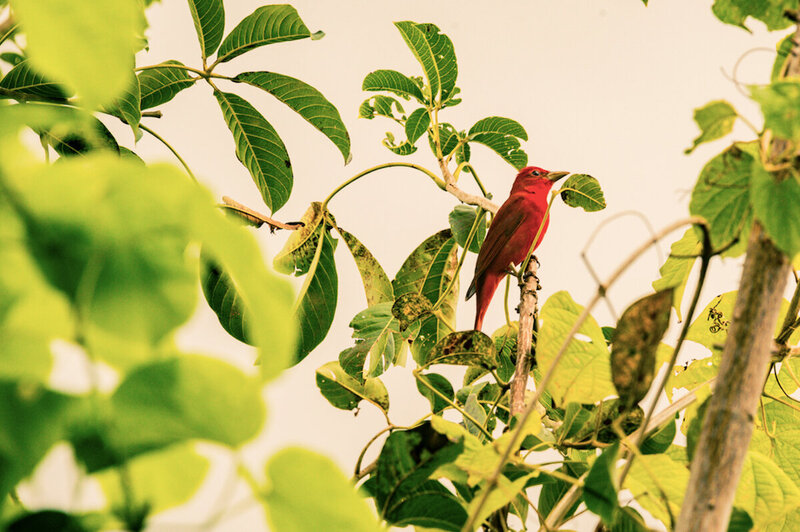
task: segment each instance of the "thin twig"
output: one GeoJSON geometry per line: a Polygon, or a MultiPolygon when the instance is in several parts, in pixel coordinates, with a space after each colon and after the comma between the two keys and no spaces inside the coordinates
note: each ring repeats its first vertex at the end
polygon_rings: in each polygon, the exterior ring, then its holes
{"type": "Polygon", "coordinates": [[[299,229],[305,225],[301,222],[286,223],[275,220],[248,207],[238,202],[227,196],[222,196],[223,203],[222,207],[235,211],[243,215],[250,221],[256,223],[258,227],[263,224],[269,225],[272,232],[277,229],[294,230],[299,229]]]}

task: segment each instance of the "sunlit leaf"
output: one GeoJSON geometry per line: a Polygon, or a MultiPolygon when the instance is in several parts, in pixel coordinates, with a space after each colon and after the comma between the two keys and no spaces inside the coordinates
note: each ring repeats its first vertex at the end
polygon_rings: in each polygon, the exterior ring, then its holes
{"type": "Polygon", "coordinates": [[[293,183],[293,176],[290,160],[284,144],[271,124],[248,102],[236,94],[217,91],[213,92],[218,101],[225,120],[234,138],[236,156],[249,171],[258,188],[265,203],[273,213],[285,204],[289,197],[293,183]]]}
{"type": "Polygon", "coordinates": [[[223,35],[225,23],[225,14],[222,0],[189,0],[189,6],[201,49],[202,57],[206,58],[213,54],[219,45],[223,35]]]}
{"type": "Polygon", "coordinates": [[[770,85],[762,86],[750,86],[751,97],[760,105],[765,120],[764,127],[771,130],[775,136],[794,141],[800,140],[800,127],[798,123],[800,116],[800,83],[795,79],[774,81],[770,85]]]}
{"type": "Polygon", "coordinates": [[[368,504],[356,491],[349,478],[328,458],[297,446],[281,450],[271,457],[266,467],[267,491],[262,496],[272,530],[283,532],[303,532],[313,530],[338,530],[352,532],[378,532],[382,529],[368,504]]]}
{"type": "Polygon", "coordinates": [[[336,107],[332,104],[315,88],[301,81],[282,74],[270,72],[246,72],[235,76],[234,81],[243,82],[261,89],[271,94],[299,114],[312,125],[330,139],[343,155],[345,162],[351,157],[350,148],[350,137],[336,107]]]}
{"type": "MultiPolygon", "coordinates": [[[[158,106],[168,102],[184,89],[193,85],[195,81],[189,75],[186,70],[181,68],[165,67],[147,68],[139,73],[138,76],[140,88],[141,106],[142,110],[158,106]]],[[[169,60],[162,63],[166,65],[182,66],[181,62],[174,60],[169,60]]]]}
{"type": "Polygon", "coordinates": [[[389,397],[388,392],[382,382],[376,378],[370,378],[360,381],[349,375],[341,368],[338,362],[332,361],[318,368],[316,372],[316,382],[321,393],[334,407],[345,410],[354,410],[362,400],[367,400],[385,412],[389,410],[389,397]]]}
{"type": "Polygon", "coordinates": [[[254,12],[243,19],[225,38],[221,44],[217,53],[217,62],[226,62],[254,48],[275,43],[313,37],[311,33],[300,18],[295,8],[289,5],[267,5],[257,8],[254,12]]]}
{"type": "Polygon", "coordinates": [[[625,485],[619,489],[626,488],[636,495],[636,501],[656,518],[665,523],[670,523],[670,516],[678,516],[683,502],[684,495],[689,479],[689,470],[665,454],[640,455],[634,460],[629,474],[626,478],[625,485]]]}
{"type": "Polygon", "coordinates": [[[353,336],[356,340],[355,346],[343,351],[339,357],[340,363],[347,373],[358,379],[362,379],[367,376],[374,377],[384,372],[394,360],[397,349],[394,342],[400,341],[400,323],[392,314],[393,301],[386,301],[373,305],[356,315],[350,323],[353,330],[353,336]]]}
{"type": "Polygon", "coordinates": [[[638,403],[647,394],[654,377],[655,369],[656,350],[669,324],[670,310],[673,298],[672,289],[666,289],[638,300],[625,310],[618,322],[611,345],[611,358],[612,378],[624,408],[626,409],[638,403]]]}
{"type": "MultiPolygon", "coordinates": [[[[593,318],[589,317],[577,332],[587,337],[592,341],[574,338],[570,341],[547,389],[558,406],[569,402],[592,403],[615,394],[610,371],[610,358],[601,329],[593,318]]],[[[540,370],[546,372],[583,308],[574,302],[567,292],[561,291],[549,297],[542,308],[541,315],[542,324],[539,332],[536,355],[540,370]]]]}
{"type": "Polygon", "coordinates": [[[791,258],[800,253],[800,213],[796,207],[800,202],[800,178],[791,172],[773,174],[765,170],[759,161],[753,160],[752,169],[750,177],[750,199],[752,203],[755,217],[762,223],[765,231],[778,248],[791,258]]]}
{"type": "Polygon", "coordinates": [[[689,275],[702,249],[702,245],[698,238],[697,232],[694,228],[690,228],[684,234],[682,238],[672,244],[669,256],[659,270],[661,277],[652,283],[654,290],[659,291],[669,288],[673,288],[673,304],[679,320],[682,320],[680,307],[683,295],[689,275]]]}
{"type": "Polygon", "coordinates": [[[336,228],[342,236],[355,261],[360,274],[365,291],[368,307],[381,303],[389,301],[394,301],[394,295],[391,282],[385,272],[371,252],[352,234],[340,228],[336,228]]]}
{"type": "Polygon", "coordinates": [[[747,17],[752,17],[765,23],[768,30],[777,30],[792,26],[792,21],[784,15],[784,11],[798,8],[794,0],[772,0],[761,2],[753,2],[749,0],[715,0],[712,10],[719,20],[728,24],[739,26],[749,31],[744,23],[747,17]]]}
{"type": "Polygon", "coordinates": [[[527,165],[528,155],[520,148],[520,140],[529,140],[526,131],[518,122],[508,118],[494,116],[481,119],[470,128],[468,137],[470,142],[477,142],[488,146],[516,169],[519,170],[527,165]]]}
{"type": "Polygon", "coordinates": [[[601,210],[606,207],[605,199],[601,188],[598,181],[593,177],[586,174],[572,174],[562,185],[560,194],[563,201],[568,205],[572,207],[580,207],[587,212],[593,212],[601,210]]]}
{"type": "Polygon", "coordinates": [[[34,67],[45,75],[76,90],[83,106],[92,109],[110,103],[121,94],[129,83],[130,73],[134,63],[134,52],[138,49],[139,37],[143,32],[142,4],[135,0],[121,0],[113,2],[73,2],[65,3],[59,0],[13,0],[12,8],[25,33],[27,44],[26,50],[34,67]]]}
{"type": "Polygon", "coordinates": [[[711,102],[700,108],[695,109],[694,114],[694,119],[702,133],[693,141],[693,145],[685,150],[685,154],[690,154],[698,145],[718,139],[727,135],[732,131],[737,115],[735,110],[728,102],[721,100],[711,102]]]}
{"type": "Polygon", "coordinates": [[[752,518],[756,529],[764,529],[767,525],[780,519],[790,512],[800,507],[800,490],[785,472],[768,457],[752,450],[747,453],[742,469],[740,480],[733,505],[746,511],[752,518]]]}

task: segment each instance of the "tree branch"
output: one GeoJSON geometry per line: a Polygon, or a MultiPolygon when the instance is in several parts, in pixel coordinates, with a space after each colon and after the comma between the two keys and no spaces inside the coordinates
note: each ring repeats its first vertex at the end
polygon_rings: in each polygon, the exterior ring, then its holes
{"type": "Polygon", "coordinates": [[[525,407],[525,393],[533,355],[532,344],[535,316],[537,312],[538,298],[537,292],[539,283],[537,275],[538,264],[537,260],[530,260],[523,276],[523,280],[520,284],[519,329],[517,345],[517,358],[515,372],[511,382],[511,398],[510,411],[512,416],[524,411],[525,407]]]}
{"type": "Polygon", "coordinates": [[[223,207],[238,212],[258,227],[265,223],[270,226],[270,231],[273,232],[277,229],[296,230],[304,226],[304,224],[300,222],[286,223],[275,220],[265,215],[251,209],[227,196],[223,196],[223,207]]]}

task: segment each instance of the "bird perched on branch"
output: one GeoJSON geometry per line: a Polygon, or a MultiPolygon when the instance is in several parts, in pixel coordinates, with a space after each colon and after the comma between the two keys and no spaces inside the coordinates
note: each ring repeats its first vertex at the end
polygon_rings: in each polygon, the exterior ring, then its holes
{"type": "Polygon", "coordinates": [[[510,195],[496,213],[478,255],[474,277],[467,291],[466,300],[477,294],[477,308],[475,322],[475,329],[480,331],[486,311],[500,282],[508,272],[512,264],[519,264],[524,260],[542,224],[536,247],[540,244],[548,227],[549,219],[544,219],[547,208],[547,197],[554,183],[569,173],[567,172],[550,172],[538,167],[525,167],[518,174],[511,189],[510,195]]]}

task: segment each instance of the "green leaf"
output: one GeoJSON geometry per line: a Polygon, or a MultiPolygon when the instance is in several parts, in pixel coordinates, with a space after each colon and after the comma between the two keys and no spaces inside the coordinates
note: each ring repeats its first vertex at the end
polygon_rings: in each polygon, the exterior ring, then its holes
{"type": "Polygon", "coordinates": [[[457,245],[451,231],[447,229],[439,232],[428,238],[411,253],[401,267],[392,283],[396,299],[411,293],[423,296],[432,304],[436,303],[448,285],[452,282],[453,287],[440,305],[437,316],[430,316],[422,322],[419,333],[412,344],[412,354],[418,363],[424,363],[436,343],[454,329],[456,300],[458,292],[457,281],[453,281],[457,265],[457,245]]]}
{"type": "Polygon", "coordinates": [[[656,518],[664,523],[670,523],[670,515],[675,516],[679,515],[689,477],[689,470],[673,460],[665,454],[640,455],[634,461],[624,487],[636,495],[636,501],[656,518]]]}
{"type": "Polygon", "coordinates": [[[293,183],[293,176],[290,160],[284,144],[271,124],[247,101],[235,94],[215,91],[223,116],[234,138],[236,154],[239,159],[249,171],[257,186],[265,203],[273,213],[285,204],[289,197],[293,183]]]}
{"type": "Polygon", "coordinates": [[[430,116],[426,108],[419,108],[412,112],[407,119],[405,125],[405,131],[409,143],[413,145],[427,130],[430,125],[430,116]]]}
{"type": "MultiPolygon", "coordinates": [[[[504,474],[499,477],[497,483],[492,489],[476,518],[475,523],[483,523],[494,512],[499,510],[519,497],[525,488],[528,481],[537,474],[531,473],[511,481],[504,474]]],[[[483,497],[487,487],[483,487],[480,491],[477,492],[468,506],[468,511],[472,514],[483,497]]]]}
{"type": "Polygon", "coordinates": [[[138,127],[141,120],[141,98],[139,81],[135,74],[131,72],[129,83],[122,95],[115,101],[109,110],[110,113],[123,119],[131,128],[137,141],[141,138],[142,134],[138,127]]]}
{"type": "Polygon", "coordinates": [[[258,381],[245,375],[235,367],[218,359],[202,356],[181,356],[157,361],[141,366],[129,373],[112,396],[114,440],[119,448],[135,452],[145,449],[155,449],[188,439],[203,439],[236,448],[252,438],[260,431],[264,421],[265,411],[258,381]]]}
{"type": "MultiPolygon", "coordinates": [[[[475,221],[479,208],[466,205],[457,205],[451,212],[448,217],[452,233],[458,244],[464,248],[468,236],[475,221]]],[[[487,228],[485,211],[484,211],[478,224],[477,230],[469,247],[470,252],[478,253],[486,235],[487,228]]]]}
{"type": "MultiPolygon", "coordinates": [[[[15,515],[6,524],[5,530],[8,532],[36,532],[45,530],[49,532],[94,532],[98,527],[86,523],[78,516],[58,510],[35,510],[37,511],[24,512],[19,515],[15,515]]],[[[89,518],[85,520],[91,522],[89,518]]]]}
{"type": "Polygon", "coordinates": [[[588,509],[601,517],[603,522],[609,526],[613,524],[615,514],[619,508],[619,504],[617,496],[617,491],[612,478],[619,448],[619,443],[615,442],[612,446],[606,448],[603,452],[594,462],[584,482],[583,497],[588,509]]]}
{"type": "Polygon", "coordinates": [[[611,346],[611,366],[614,385],[618,392],[622,406],[626,410],[643,399],[649,390],[655,374],[656,350],[669,325],[671,303],[673,299],[672,289],[666,289],[638,300],[626,309],[617,323],[611,346]]]}
{"type": "Polygon", "coordinates": [[[62,86],[49,80],[32,68],[30,60],[24,59],[13,67],[0,81],[0,88],[7,89],[20,94],[21,96],[28,95],[46,98],[54,100],[63,100],[71,96],[62,86]]]}
{"type": "Polygon", "coordinates": [[[753,206],[754,215],[762,224],[764,229],[776,246],[792,260],[800,253],[800,213],[797,208],[800,203],[800,178],[795,172],[788,170],[783,174],[773,174],[764,169],[759,161],[753,160],[750,182],[750,200],[753,206]]]}
{"type": "Polygon", "coordinates": [[[0,382],[0,427],[3,435],[0,439],[0,493],[5,498],[18,482],[31,473],[36,465],[45,455],[53,444],[64,437],[64,420],[74,399],[36,386],[25,386],[11,382],[0,382]]]}
{"type": "Polygon", "coordinates": [[[796,486],[800,481],[800,439],[800,413],[788,406],[775,401],[765,403],[763,413],[765,420],[760,419],[757,428],[754,432],[750,449],[771,458],[791,480],[796,486]],[[766,420],[766,427],[763,425],[766,420]]]}
{"type": "Polygon", "coordinates": [[[482,366],[488,369],[495,369],[498,364],[496,359],[493,340],[480,331],[472,330],[451,333],[439,340],[424,365],[444,364],[476,366],[482,366]]]}
{"type": "MultiPolygon", "coordinates": [[[[17,65],[26,60],[26,59],[23,55],[13,52],[4,52],[0,54],[0,60],[4,61],[13,67],[17,65]]],[[[2,42],[2,38],[0,36],[0,43],[2,42]]]]}
{"type": "Polygon", "coordinates": [[[572,174],[563,184],[560,191],[561,199],[568,205],[575,208],[580,207],[587,212],[595,212],[604,209],[606,205],[603,193],[598,181],[593,177],[586,174],[572,174]]]}
{"type": "Polygon", "coordinates": [[[440,528],[444,530],[459,530],[468,516],[456,497],[441,484],[428,478],[440,466],[453,462],[463,450],[463,443],[450,443],[430,428],[428,423],[410,431],[395,431],[387,439],[378,458],[376,474],[376,505],[382,517],[392,524],[399,527],[411,525],[440,528]]]}
{"type": "Polygon", "coordinates": [[[313,202],[299,221],[304,225],[291,233],[283,248],[274,258],[273,265],[278,272],[299,276],[308,273],[310,267],[317,249],[320,235],[319,227],[323,220],[322,204],[318,202],[313,202]]]}
{"type": "MultiPolygon", "coordinates": [[[[440,101],[441,78],[436,56],[431,43],[426,37],[426,33],[420,28],[420,25],[410,21],[405,21],[401,22],[395,22],[395,26],[400,32],[404,40],[422,67],[425,74],[430,92],[431,101],[440,101]]],[[[434,31],[438,32],[438,28],[434,31]]],[[[452,43],[450,47],[452,51],[452,43]]]]}
{"type": "MultiPolygon", "coordinates": [[[[590,316],[577,332],[588,337],[592,341],[586,341],[575,338],[571,340],[559,364],[547,389],[558,406],[572,401],[583,403],[594,403],[608,396],[615,394],[610,372],[610,359],[603,333],[594,319],[590,316]]],[[[566,291],[554,293],[545,303],[541,312],[542,325],[537,342],[537,359],[542,375],[547,371],[572,326],[584,308],[575,303],[566,291]]]]}
{"type": "Polygon", "coordinates": [[[141,3],[135,0],[121,0],[113,2],[72,2],[65,4],[58,0],[13,0],[12,5],[14,13],[25,33],[27,44],[26,50],[34,67],[44,75],[76,90],[83,106],[91,110],[110,103],[122,93],[129,84],[130,73],[134,63],[134,53],[138,49],[139,37],[143,32],[143,16],[141,3]]]}
{"type": "Polygon", "coordinates": [[[295,8],[289,5],[268,5],[257,8],[254,12],[243,19],[225,38],[219,48],[217,55],[217,62],[226,62],[254,48],[275,43],[307,38],[311,38],[312,34],[300,18],[295,8]]]}
{"type": "Polygon", "coordinates": [[[394,295],[391,282],[385,272],[376,259],[366,247],[352,234],[340,228],[337,228],[348,247],[355,261],[360,274],[366,295],[367,303],[370,307],[379,303],[390,301],[394,302],[394,295]]]}
{"type": "Polygon", "coordinates": [[[400,331],[400,323],[392,314],[393,301],[386,301],[373,305],[356,315],[350,323],[353,330],[353,336],[356,340],[355,346],[344,351],[340,355],[339,359],[342,366],[348,374],[360,380],[367,376],[375,377],[383,373],[392,363],[398,350],[395,344],[402,341],[398,335],[400,331]],[[369,363],[365,366],[366,357],[369,357],[369,363]]]}
{"type": "Polygon", "coordinates": [[[334,407],[345,410],[354,410],[362,400],[367,400],[385,412],[389,410],[389,399],[388,392],[382,382],[376,378],[370,378],[360,381],[347,374],[335,360],[318,368],[316,372],[316,382],[321,393],[334,407]]]}
{"type": "Polygon", "coordinates": [[[751,96],[761,107],[764,118],[764,127],[771,130],[775,136],[797,142],[800,138],[800,126],[798,122],[800,118],[800,82],[795,79],[790,80],[782,79],[765,86],[750,86],[751,96]]]}
{"type": "Polygon", "coordinates": [[[458,72],[457,64],[454,47],[449,37],[442,33],[436,25],[429,23],[419,23],[415,25],[423,34],[427,40],[436,62],[440,83],[440,88],[441,92],[439,100],[443,103],[450,101],[457,92],[455,85],[458,72]]]}
{"type": "MultiPolygon", "coordinates": [[[[573,484],[560,479],[555,479],[544,484],[541,490],[538,502],[538,510],[543,515],[548,515],[555,506],[567,492],[571,488],[573,484]]],[[[589,468],[583,463],[570,463],[555,470],[558,472],[567,475],[576,479],[582,475],[589,468]]],[[[579,500],[563,515],[566,519],[575,512],[581,501],[579,500]]]]}
{"type": "Polygon", "coordinates": [[[694,119],[702,133],[693,141],[693,145],[685,150],[684,153],[689,154],[700,144],[721,138],[731,133],[737,116],[736,110],[727,102],[723,100],[720,100],[711,102],[700,108],[695,109],[694,114],[694,119]]]}
{"type": "Polygon", "coordinates": [[[394,70],[383,69],[370,72],[364,79],[362,86],[362,90],[367,91],[386,91],[391,92],[406,99],[413,98],[420,103],[427,103],[419,87],[413,80],[401,73],[394,70]]]}
{"type": "MultiPolygon", "coordinates": [[[[127,486],[136,496],[138,501],[148,501],[150,514],[155,514],[188,502],[199,489],[210,469],[211,464],[209,459],[197,453],[193,443],[183,443],[153,452],[138,455],[125,462],[127,486]]],[[[121,488],[118,469],[108,469],[90,477],[100,484],[110,508],[123,507],[127,496],[121,488]]]]}
{"type": "Polygon", "coordinates": [[[431,413],[438,414],[448,407],[449,403],[443,399],[443,398],[421,382],[423,380],[438,391],[443,395],[452,401],[454,398],[454,392],[451,382],[445,377],[436,373],[423,373],[418,375],[417,388],[421,395],[427,398],[431,405],[431,413]]]}
{"type": "Polygon", "coordinates": [[[739,243],[727,250],[724,256],[737,256],[744,252],[752,220],[752,209],[750,205],[749,189],[753,160],[750,154],[742,149],[743,145],[733,145],[707,163],[703,169],[693,190],[689,208],[691,214],[702,216],[708,221],[712,246],[715,250],[729,245],[738,237],[739,243]]]}
{"type": "Polygon", "coordinates": [[[296,318],[299,324],[300,335],[295,356],[294,363],[301,361],[315,348],[322,342],[331,326],[336,308],[338,293],[338,278],[334,258],[334,252],[337,241],[330,236],[326,226],[322,225],[318,227],[317,245],[315,254],[310,264],[306,278],[295,303],[296,318]]]}
{"type": "Polygon", "coordinates": [[[674,440],[677,432],[676,421],[673,419],[660,427],[642,443],[641,450],[642,454],[656,454],[665,452],[670,446],[674,440]]]}
{"type": "Polygon", "coordinates": [[[495,331],[492,336],[499,365],[497,372],[498,376],[505,382],[510,382],[515,370],[515,366],[519,325],[519,321],[515,321],[508,325],[504,325],[495,331]]]}
{"type": "Polygon", "coordinates": [[[211,260],[206,259],[201,261],[202,267],[201,278],[203,293],[210,307],[218,317],[220,323],[227,333],[242,342],[250,344],[247,334],[247,328],[245,324],[247,313],[244,307],[244,303],[230,277],[222,270],[220,266],[211,260]]]}
{"type": "Polygon", "coordinates": [[[469,131],[468,138],[470,142],[477,142],[485,145],[494,151],[517,170],[526,166],[528,158],[527,154],[520,148],[520,139],[527,141],[528,137],[524,128],[517,122],[508,118],[493,116],[482,119],[475,123],[469,131]]]}
{"type": "Polygon", "coordinates": [[[222,0],[189,0],[189,6],[201,49],[202,57],[205,59],[214,53],[219,45],[223,35],[225,22],[225,14],[222,0]]]}
{"type": "MultiPolygon", "coordinates": [[[[459,146],[459,134],[451,123],[440,123],[439,128],[440,147],[442,151],[442,156],[447,156],[459,146]]],[[[437,154],[433,135],[431,131],[429,131],[428,138],[430,147],[433,154],[437,154]]]]}
{"type": "Polygon", "coordinates": [[[790,512],[800,507],[800,490],[787,474],[783,471],[769,458],[757,452],[749,451],[742,467],[742,471],[734,502],[735,506],[747,512],[752,518],[756,529],[763,529],[769,524],[780,519],[790,512]]]}
{"type": "Polygon", "coordinates": [[[755,2],[748,0],[715,0],[712,10],[719,20],[725,23],[735,25],[750,31],[744,23],[746,18],[750,16],[765,23],[768,30],[777,30],[786,28],[792,25],[792,21],[784,16],[784,11],[798,8],[795,0],[771,0],[755,2]]]}
{"type": "Polygon", "coordinates": [[[684,234],[682,238],[672,244],[670,250],[670,254],[659,270],[661,277],[652,283],[653,289],[658,292],[669,288],[673,288],[673,304],[679,320],[682,320],[680,307],[688,278],[693,266],[702,250],[702,245],[694,228],[690,228],[684,234]]]}
{"type": "Polygon", "coordinates": [[[350,137],[336,107],[332,104],[315,88],[299,80],[280,74],[269,72],[246,72],[238,75],[233,80],[237,82],[243,82],[261,89],[271,94],[295,111],[332,141],[342,154],[346,164],[351,157],[350,144],[350,137]]]}
{"type": "Polygon", "coordinates": [[[398,144],[396,142],[394,136],[391,132],[387,132],[386,137],[382,140],[382,144],[388,149],[398,155],[405,156],[416,152],[417,148],[407,141],[404,141],[398,144]]]}
{"type": "Polygon", "coordinates": [[[777,44],[777,55],[775,59],[771,73],[770,80],[774,82],[775,81],[781,79],[781,75],[787,58],[790,54],[793,47],[793,34],[789,34],[777,44]]]}
{"type": "MultiPolygon", "coordinates": [[[[191,78],[186,70],[180,68],[164,67],[157,67],[141,71],[138,75],[142,110],[159,106],[171,100],[182,90],[193,85],[195,81],[191,78]]],[[[169,60],[162,63],[171,65],[184,66],[179,61],[169,60]]]]}
{"type": "Polygon", "coordinates": [[[378,532],[382,530],[367,503],[357,492],[351,482],[330,459],[308,450],[296,446],[281,450],[271,457],[266,467],[268,486],[266,493],[262,495],[271,529],[283,532],[303,532],[311,530],[337,530],[357,532],[378,532]]]}

